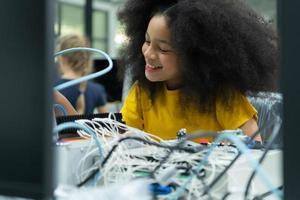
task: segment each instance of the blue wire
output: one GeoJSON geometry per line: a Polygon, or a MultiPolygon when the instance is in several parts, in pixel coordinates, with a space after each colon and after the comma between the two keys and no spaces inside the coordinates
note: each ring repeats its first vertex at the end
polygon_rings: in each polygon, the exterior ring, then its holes
{"type": "Polygon", "coordinates": [[[101,180],[102,176],[102,174],[100,172],[99,170],[94,180],[94,186],[96,187],[98,182],[101,180]]]}
{"type": "Polygon", "coordinates": [[[109,65],[104,69],[99,71],[77,79],[66,82],[56,86],[55,89],[57,90],[61,90],[66,88],[80,83],[103,75],[110,71],[112,69],[113,65],[112,59],[110,58],[108,54],[107,54],[103,51],[97,49],[91,48],[81,47],[77,47],[75,48],[71,48],[60,51],[54,54],[54,57],[68,53],[74,52],[77,51],[85,51],[97,53],[104,56],[108,61],[109,65]]]}
{"type": "Polygon", "coordinates": [[[64,107],[60,104],[54,104],[54,108],[58,108],[61,112],[62,110],[63,115],[66,116],[67,114],[67,112],[64,107]]]}
{"type": "Polygon", "coordinates": [[[53,129],[53,133],[56,134],[61,131],[66,129],[73,128],[80,129],[85,131],[92,136],[95,140],[96,146],[97,144],[99,154],[100,156],[100,161],[103,157],[104,159],[102,148],[100,142],[97,137],[94,131],[90,128],[84,125],[74,122],[67,122],[58,125],[53,129]]]}
{"type": "MultiPolygon", "coordinates": [[[[74,48],[71,48],[60,51],[54,54],[54,57],[68,53],[74,52],[77,51],[84,51],[98,53],[106,58],[109,64],[106,68],[102,70],[77,79],[66,82],[56,86],[56,87],[53,88],[59,91],[66,88],[80,83],[103,75],[107,73],[112,69],[113,65],[112,58],[111,60],[110,56],[103,51],[97,49],[84,47],[78,47],[74,48]]],[[[98,148],[99,156],[100,154],[100,159],[104,158],[103,153],[100,142],[99,141],[94,131],[88,127],[74,122],[65,122],[67,123],[60,124],[53,129],[53,133],[56,135],[61,131],[65,129],[72,128],[82,129],[92,136],[95,140],[95,142],[98,148]]],[[[54,106],[58,108],[62,111],[64,115],[67,115],[67,113],[63,106],[59,104],[55,104],[54,106]]],[[[100,179],[101,177],[100,171],[97,178],[100,179]]]]}
{"type": "Polygon", "coordinates": [[[174,194],[170,195],[169,199],[177,199],[181,196],[184,191],[184,190],[191,181],[194,176],[200,171],[208,160],[209,157],[213,151],[222,140],[227,139],[231,140],[237,147],[241,152],[247,156],[253,168],[257,170],[259,176],[265,183],[269,188],[270,190],[271,191],[277,195],[278,199],[282,199],[283,197],[283,193],[273,186],[273,185],[266,176],[264,172],[259,164],[256,160],[251,159],[250,152],[250,151],[244,143],[240,141],[240,139],[233,135],[229,133],[223,133],[225,134],[220,134],[212,144],[208,151],[208,152],[198,165],[196,169],[196,173],[189,176],[187,180],[178,188],[174,194]]]}

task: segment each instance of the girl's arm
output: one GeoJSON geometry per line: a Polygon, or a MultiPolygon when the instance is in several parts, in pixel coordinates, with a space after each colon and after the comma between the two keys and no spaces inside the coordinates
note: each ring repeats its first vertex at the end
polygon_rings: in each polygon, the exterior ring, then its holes
{"type": "MultiPolygon", "coordinates": [[[[242,129],[243,133],[244,133],[249,136],[250,136],[255,133],[258,129],[258,127],[257,120],[253,117],[241,126],[238,128],[242,129]]],[[[256,141],[260,141],[261,143],[262,139],[260,135],[259,136],[258,134],[255,138],[256,141]]]]}
{"type": "Polygon", "coordinates": [[[97,109],[98,113],[107,113],[108,111],[107,106],[105,105],[101,106],[100,105],[97,109]]]}
{"type": "MultiPolygon", "coordinates": [[[[59,104],[64,107],[68,115],[76,115],[78,114],[76,110],[75,110],[71,104],[67,99],[66,97],[65,97],[59,92],[55,90],[54,93],[54,103],[55,103],[59,104]]],[[[64,113],[61,112],[57,109],[55,109],[55,114],[56,116],[60,116],[64,113]]]]}

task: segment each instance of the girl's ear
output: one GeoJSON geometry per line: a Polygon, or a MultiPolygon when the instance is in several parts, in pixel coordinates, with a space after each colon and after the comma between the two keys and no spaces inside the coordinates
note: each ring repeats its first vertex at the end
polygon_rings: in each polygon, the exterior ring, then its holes
{"type": "Polygon", "coordinates": [[[60,66],[66,65],[66,61],[67,63],[66,59],[62,56],[58,56],[58,58],[57,58],[60,66]]]}
{"type": "Polygon", "coordinates": [[[68,62],[67,62],[66,58],[62,57],[63,56],[58,56],[57,60],[58,62],[58,69],[61,74],[63,74],[67,71],[69,71],[69,67],[66,66],[68,66],[68,62]]]}

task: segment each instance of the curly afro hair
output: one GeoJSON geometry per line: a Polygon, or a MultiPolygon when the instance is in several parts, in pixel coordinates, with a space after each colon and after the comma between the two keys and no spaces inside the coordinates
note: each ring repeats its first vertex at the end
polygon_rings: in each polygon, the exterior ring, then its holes
{"type": "Polygon", "coordinates": [[[158,82],[151,82],[146,79],[144,70],[145,62],[141,49],[145,39],[145,34],[149,22],[152,17],[156,15],[161,15],[166,17],[171,34],[171,41],[180,61],[180,68],[183,78],[183,86],[181,89],[181,99],[182,105],[187,105],[191,103],[198,105],[199,111],[207,112],[213,110],[217,99],[221,100],[229,107],[236,90],[245,95],[249,92],[254,93],[261,91],[274,91],[276,88],[276,83],[279,60],[279,54],[277,44],[278,37],[271,24],[269,24],[243,1],[239,0],[144,0],[128,0],[120,11],[119,16],[120,21],[124,24],[126,33],[129,38],[128,44],[124,49],[122,56],[126,62],[126,67],[132,75],[133,81],[138,80],[142,87],[150,91],[152,99],[154,98],[157,90],[160,88],[162,83],[158,82]]]}

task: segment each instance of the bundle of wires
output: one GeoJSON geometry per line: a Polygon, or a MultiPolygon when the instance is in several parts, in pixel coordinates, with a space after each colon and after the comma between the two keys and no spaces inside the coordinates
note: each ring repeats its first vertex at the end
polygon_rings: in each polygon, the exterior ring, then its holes
{"type": "MultiPolygon", "coordinates": [[[[160,194],[157,198],[162,198],[177,199],[184,195],[189,199],[197,199],[201,198],[214,199],[226,198],[231,195],[224,190],[227,186],[220,184],[216,184],[221,178],[236,161],[242,155],[249,159],[251,165],[262,181],[270,190],[269,194],[275,194],[280,200],[282,197],[282,193],[278,188],[274,187],[260,166],[261,161],[257,161],[252,157],[246,144],[238,137],[231,133],[199,132],[191,134],[184,139],[179,141],[165,141],[152,135],[128,126],[109,118],[98,118],[90,120],[77,120],[76,123],[90,128],[96,136],[91,139],[96,139],[100,140],[102,151],[102,156],[98,156],[93,166],[86,170],[84,162],[90,157],[94,157],[97,153],[97,148],[96,143],[92,143],[90,148],[86,155],[80,161],[77,168],[78,186],[82,186],[91,183],[96,186],[106,186],[116,183],[127,183],[138,178],[148,179],[149,185],[169,186],[173,189],[167,194],[160,194]],[[217,136],[215,142],[208,146],[194,143],[190,141],[195,138],[206,136],[217,136]],[[226,145],[220,145],[224,139],[233,143],[226,145]],[[124,135],[119,133],[120,128],[125,131],[124,135]]],[[[91,138],[90,133],[83,129],[77,132],[83,137],[91,138]]],[[[259,132],[259,131],[252,136],[252,140],[259,132]]],[[[277,131],[274,128],[274,136],[277,131]]],[[[261,194],[262,198],[267,194],[261,194]]],[[[250,183],[252,178],[249,178],[249,185],[250,183]]],[[[266,155],[262,155],[262,159],[266,155]]],[[[246,198],[248,194],[245,193],[246,198]]]]}

